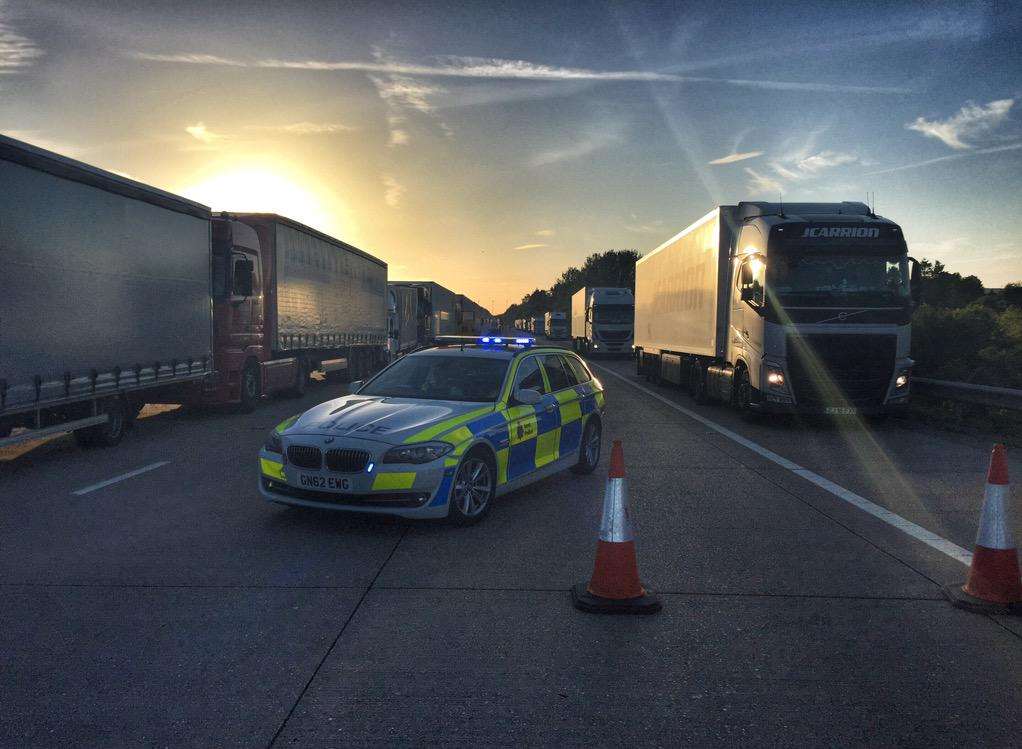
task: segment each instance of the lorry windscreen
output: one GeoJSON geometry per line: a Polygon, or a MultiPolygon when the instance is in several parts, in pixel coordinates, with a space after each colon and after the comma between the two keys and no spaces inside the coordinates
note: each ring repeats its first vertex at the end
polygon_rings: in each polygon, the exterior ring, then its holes
{"type": "Polygon", "coordinates": [[[633,322],[634,316],[634,307],[631,305],[600,304],[594,307],[593,322],[600,324],[629,324],[633,322]]]}
{"type": "Polygon", "coordinates": [[[904,306],[910,303],[908,258],[902,254],[843,254],[839,252],[815,253],[772,253],[767,262],[767,295],[783,307],[859,306],[882,307],[904,306]]]}

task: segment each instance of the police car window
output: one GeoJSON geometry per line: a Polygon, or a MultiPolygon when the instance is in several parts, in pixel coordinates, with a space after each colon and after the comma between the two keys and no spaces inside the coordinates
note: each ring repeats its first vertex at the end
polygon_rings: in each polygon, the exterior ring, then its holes
{"type": "Polygon", "coordinates": [[[565,356],[564,358],[568,366],[568,370],[572,374],[576,384],[582,384],[588,382],[591,378],[589,374],[579,360],[572,356],[565,356]]]}
{"type": "Polygon", "coordinates": [[[542,376],[537,357],[533,356],[525,359],[521,362],[518,368],[515,379],[514,390],[525,389],[532,389],[537,391],[542,394],[547,392],[545,386],[542,376]]]}
{"type": "Polygon", "coordinates": [[[432,400],[446,400],[476,402],[496,402],[509,364],[507,360],[481,357],[434,355],[405,356],[360,389],[359,394],[364,395],[432,400]]]}
{"type": "Polygon", "coordinates": [[[571,386],[575,384],[574,379],[565,369],[562,356],[554,354],[543,356],[543,365],[546,370],[550,385],[552,391],[557,391],[571,386]]]}

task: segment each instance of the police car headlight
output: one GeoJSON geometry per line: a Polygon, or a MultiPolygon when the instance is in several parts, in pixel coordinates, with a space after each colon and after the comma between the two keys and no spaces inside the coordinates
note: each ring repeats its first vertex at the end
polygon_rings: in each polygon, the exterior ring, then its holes
{"type": "Polygon", "coordinates": [[[281,439],[275,428],[268,436],[265,441],[263,446],[266,451],[271,453],[282,454],[283,451],[281,439]]]}
{"type": "Polygon", "coordinates": [[[447,454],[453,449],[453,445],[443,442],[427,442],[393,448],[386,453],[383,459],[382,463],[425,463],[433,461],[447,454]]]}

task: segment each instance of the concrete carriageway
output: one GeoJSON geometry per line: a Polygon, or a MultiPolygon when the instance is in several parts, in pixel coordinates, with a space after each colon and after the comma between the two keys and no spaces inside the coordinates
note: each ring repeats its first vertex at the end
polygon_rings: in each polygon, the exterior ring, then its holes
{"type": "Polygon", "coordinates": [[[332,384],[315,386],[303,401],[272,401],[250,415],[163,412],[145,418],[117,450],[84,451],[62,438],[0,465],[0,558],[4,604],[0,609],[0,745],[163,745],[624,744],[679,745],[1014,744],[1022,726],[1022,627],[1017,619],[976,615],[951,608],[939,585],[965,579],[961,561],[868,513],[762,453],[762,447],[964,549],[972,549],[989,441],[899,425],[747,424],[722,408],[694,406],[685,395],[638,381],[629,362],[597,362],[610,407],[605,438],[623,440],[641,575],[664,599],[663,613],[643,618],[596,617],[572,609],[567,588],[590,575],[605,471],[587,477],[559,474],[500,500],[484,523],[469,529],[286,509],[264,503],[255,491],[257,448],[274,423],[338,392],[332,384]]]}

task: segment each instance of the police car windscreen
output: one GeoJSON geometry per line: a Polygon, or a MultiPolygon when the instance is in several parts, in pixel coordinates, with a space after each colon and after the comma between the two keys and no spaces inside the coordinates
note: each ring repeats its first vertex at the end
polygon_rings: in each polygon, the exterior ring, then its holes
{"type": "Polygon", "coordinates": [[[360,395],[382,396],[434,400],[446,400],[476,402],[493,402],[497,401],[509,361],[504,359],[460,356],[425,355],[404,357],[398,361],[359,391],[360,395]]]}

